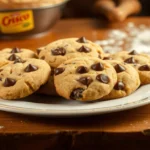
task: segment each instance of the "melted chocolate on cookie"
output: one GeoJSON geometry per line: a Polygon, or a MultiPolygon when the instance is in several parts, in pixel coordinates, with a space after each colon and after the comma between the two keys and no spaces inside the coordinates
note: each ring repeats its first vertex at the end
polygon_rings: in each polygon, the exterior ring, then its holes
{"type": "Polygon", "coordinates": [[[95,64],[94,63],[91,67],[91,69],[92,69],[96,71],[100,71],[104,70],[104,68],[103,64],[99,63],[95,64]]]}
{"type": "Polygon", "coordinates": [[[12,86],[16,84],[16,80],[11,78],[6,78],[4,84],[3,85],[4,87],[8,87],[12,86]]]}
{"type": "Polygon", "coordinates": [[[55,76],[60,74],[64,72],[65,70],[65,68],[56,68],[54,71],[55,76]]]}
{"type": "Polygon", "coordinates": [[[129,55],[137,55],[138,53],[134,50],[130,52],[129,51],[129,55]]]}
{"type": "Polygon", "coordinates": [[[91,50],[87,47],[83,46],[81,47],[76,51],[80,52],[89,53],[91,50]]]}
{"type": "Polygon", "coordinates": [[[11,53],[20,53],[22,51],[18,48],[16,47],[12,49],[11,53]]]}
{"type": "Polygon", "coordinates": [[[55,55],[60,55],[64,56],[66,54],[66,50],[62,47],[61,48],[57,48],[53,50],[52,49],[52,54],[55,55]]]}
{"type": "Polygon", "coordinates": [[[84,90],[85,89],[79,88],[75,89],[74,89],[71,94],[70,97],[70,98],[74,100],[81,99],[82,98],[82,94],[84,90]]]}
{"type": "Polygon", "coordinates": [[[25,63],[27,61],[25,61],[20,58],[18,60],[17,58],[14,62],[14,64],[19,63],[25,63]]]}
{"type": "Polygon", "coordinates": [[[117,73],[119,73],[125,71],[125,68],[119,64],[115,65],[114,67],[117,73]]]}
{"type": "Polygon", "coordinates": [[[38,56],[41,51],[41,49],[36,49],[37,55],[38,53],[38,56]]]}
{"type": "Polygon", "coordinates": [[[146,65],[142,65],[144,66],[140,66],[138,69],[141,71],[150,71],[150,66],[146,65]]]}
{"type": "Polygon", "coordinates": [[[111,81],[110,80],[108,76],[104,74],[100,74],[98,75],[97,75],[96,79],[101,82],[107,84],[111,81]]]}
{"type": "Polygon", "coordinates": [[[127,63],[132,64],[136,63],[134,58],[132,57],[131,57],[127,59],[123,62],[127,63]]]}
{"type": "Polygon", "coordinates": [[[20,59],[20,57],[14,54],[12,54],[8,59],[8,60],[13,61],[18,60],[16,59],[20,59]]]}
{"type": "Polygon", "coordinates": [[[78,81],[83,84],[87,86],[89,86],[93,81],[94,80],[90,77],[83,77],[78,80],[78,81]]]}
{"type": "Polygon", "coordinates": [[[125,86],[123,82],[119,81],[119,83],[118,81],[114,87],[115,90],[124,90],[125,86]]]}
{"type": "Polygon", "coordinates": [[[87,43],[87,41],[85,37],[82,37],[78,39],[77,42],[80,43],[87,43]]]}
{"type": "Polygon", "coordinates": [[[30,64],[25,68],[25,70],[23,71],[28,72],[32,72],[38,70],[38,67],[34,65],[30,64]]]}
{"type": "Polygon", "coordinates": [[[86,73],[89,71],[87,67],[81,66],[79,66],[76,71],[76,72],[81,74],[86,73]]]}

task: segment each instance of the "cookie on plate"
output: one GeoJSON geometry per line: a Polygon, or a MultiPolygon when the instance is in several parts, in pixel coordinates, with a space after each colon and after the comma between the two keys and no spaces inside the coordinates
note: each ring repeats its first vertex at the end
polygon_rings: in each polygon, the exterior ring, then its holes
{"type": "Polygon", "coordinates": [[[138,64],[142,64],[149,63],[150,61],[149,57],[145,54],[139,54],[134,50],[130,52],[126,51],[117,52],[117,53],[111,55],[111,57],[112,59],[122,61],[122,62],[134,65],[138,64]]]}
{"type": "Polygon", "coordinates": [[[109,94],[112,90],[115,84],[116,84],[117,78],[116,72],[112,65],[111,64],[107,62],[97,58],[87,57],[81,57],[77,58],[71,59],[65,62],[56,68],[54,72],[54,81],[57,93],[61,96],[67,99],[70,99],[84,101],[91,101],[99,99],[104,96],[109,94]]]}
{"type": "Polygon", "coordinates": [[[20,62],[18,61],[6,65],[0,68],[0,98],[5,99],[10,99],[10,100],[22,98],[30,95],[39,89],[41,85],[45,84],[47,81],[51,71],[50,67],[45,61],[37,59],[27,59],[24,61],[20,60],[20,62]]]}
{"type": "Polygon", "coordinates": [[[117,82],[113,89],[108,95],[101,99],[112,99],[121,98],[126,96],[134,92],[140,85],[140,80],[139,75],[136,69],[132,66],[128,64],[125,64],[122,62],[114,60],[110,60],[106,61],[108,62],[113,66],[116,71],[117,75],[117,82]]]}
{"type": "Polygon", "coordinates": [[[82,38],[71,38],[58,40],[49,44],[43,48],[39,50],[38,55],[39,58],[44,60],[53,68],[55,68],[59,66],[60,64],[69,59],[79,57],[95,57],[99,58],[98,57],[102,58],[103,52],[102,48],[94,43],[90,41],[85,39],[85,37],[80,37],[82,38]]]}
{"type": "Polygon", "coordinates": [[[149,68],[150,64],[150,56],[147,54],[139,54],[135,51],[130,51],[132,52],[123,51],[125,52],[120,52],[113,55],[111,57],[114,59],[120,60],[131,65],[136,68],[139,74],[141,82],[141,85],[150,84],[150,72],[149,68]]]}
{"type": "Polygon", "coordinates": [[[141,85],[150,84],[150,63],[146,63],[146,64],[139,65],[141,64],[139,64],[134,67],[136,68],[138,72],[140,77],[141,85]]]}
{"type": "Polygon", "coordinates": [[[1,57],[0,62],[0,67],[1,67],[9,63],[13,63],[12,62],[17,60],[20,59],[33,58],[37,58],[36,54],[32,51],[27,49],[20,49],[16,47],[14,48],[6,48],[0,51],[0,59],[1,57]]]}

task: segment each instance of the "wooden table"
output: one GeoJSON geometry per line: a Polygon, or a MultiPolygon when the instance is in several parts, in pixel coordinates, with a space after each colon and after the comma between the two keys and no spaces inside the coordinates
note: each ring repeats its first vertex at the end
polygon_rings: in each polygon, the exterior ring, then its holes
{"type": "MultiPolygon", "coordinates": [[[[31,116],[26,116],[12,113],[0,112],[0,150],[5,150],[9,149],[14,150],[24,150],[32,148],[32,149],[41,150],[62,149],[66,150],[83,149],[101,149],[120,149],[124,150],[131,149],[148,149],[150,130],[150,105],[146,106],[127,111],[104,115],[80,118],[46,118],[31,116]]],[[[0,49],[7,47],[13,47],[15,46],[29,48],[34,50],[38,47],[42,46],[52,41],[60,38],[75,37],[85,36],[91,40],[103,39],[108,31],[108,29],[114,28],[118,28],[122,27],[129,22],[133,22],[137,24],[142,24],[140,23],[149,24],[150,22],[150,18],[131,18],[122,23],[107,24],[107,22],[94,19],[92,20],[88,19],[74,20],[62,20],[46,35],[40,38],[35,38],[24,40],[11,40],[13,41],[0,40],[0,49]]]]}

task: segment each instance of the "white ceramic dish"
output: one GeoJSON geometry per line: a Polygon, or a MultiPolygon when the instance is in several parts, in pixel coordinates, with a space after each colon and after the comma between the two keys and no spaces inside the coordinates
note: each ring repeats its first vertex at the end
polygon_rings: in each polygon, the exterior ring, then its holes
{"type": "Polygon", "coordinates": [[[34,115],[42,116],[61,117],[68,117],[83,116],[87,116],[91,115],[109,113],[114,112],[121,111],[138,107],[145,105],[150,104],[150,84],[141,87],[135,92],[129,96],[119,99],[103,101],[90,102],[86,103],[75,101],[70,100],[66,100],[62,98],[56,97],[47,96],[39,95],[33,95],[29,97],[25,98],[21,100],[13,101],[4,100],[0,99],[0,110],[10,112],[23,114],[34,115]]]}

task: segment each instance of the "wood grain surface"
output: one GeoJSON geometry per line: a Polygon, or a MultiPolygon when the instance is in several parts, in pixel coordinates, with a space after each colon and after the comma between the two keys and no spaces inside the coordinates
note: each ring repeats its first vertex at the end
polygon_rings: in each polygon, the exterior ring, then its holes
{"type": "MultiPolygon", "coordinates": [[[[150,105],[122,112],[115,113],[89,117],[79,118],[46,118],[42,117],[28,116],[4,112],[0,112],[0,150],[7,149],[8,147],[12,147],[17,149],[14,144],[17,140],[20,144],[27,145],[23,148],[27,149],[29,145],[35,146],[39,149],[45,150],[45,149],[58,148],[62,144],[66,145],[60,148],[62,149],[70,149],[73,145],[79,149],[90,142],[90,145],[96,144],[103,148],[105,147],[107,150],[108,144],[104,144],[107,142],[111,145],[115,146],[115,141],[117,144],[118,140],[123,145],[122,149],[128,149],[129,146],[122,142],[120,140],[123,139],[128,142],[133,146],[138,145],[138,149],[147,146],[150,133],[150,105]],[[40,145],[45,145],[44,149],[41,148],[40,149],[40,145]],[[6,138],[10,145],[4,144],[6,142],[6,138]],[[109,139],[113,139],[112,142],[108,142],[109,139]],[[135,141],[139,138],[139,142],[135,141]],[[103,144],[99,144],[101,140],[103,144]],[[144,140],[144,143],[140,142],[144,140]],[[37,143],[40,141],[41,144],[37,143]]],[[[94,19],[62,20],[57,23],[45,36],[41,37],[32,38],[23,40],[0,40],[0,49],[7,47],[13,47],[15,46],[27,48],[34,50],[39,47],[43,46],[57,39],[71,37],[76,37],[85,36],[89,39],[93,41],[104,38],[109,30],[109,29],[120,28],[124,26],[129,22],[133,22],[136,24],[150,24],[150,18],[141,18],[130,18],[125,21],[126,22],[110,24],[102,20],[94,19]]]]}

